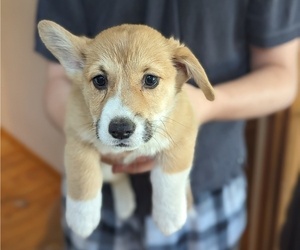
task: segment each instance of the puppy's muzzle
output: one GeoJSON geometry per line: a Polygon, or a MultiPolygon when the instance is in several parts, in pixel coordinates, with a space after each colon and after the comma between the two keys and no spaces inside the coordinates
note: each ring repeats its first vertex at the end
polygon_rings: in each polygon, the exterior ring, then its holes
{"type": "Polygon", "coordinates": [[[136,126],[131,120],[121,117],[123,118],[115,118],[112,120],[111,121],[109,125],[109,132],[112,137],[116,139],[127,139],[134,133],[136,126]]]}

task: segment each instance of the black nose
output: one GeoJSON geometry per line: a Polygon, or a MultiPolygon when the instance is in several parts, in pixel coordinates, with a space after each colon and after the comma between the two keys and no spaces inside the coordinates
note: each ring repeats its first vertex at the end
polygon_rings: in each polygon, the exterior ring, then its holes
{"type": "Polygon", "coordinates": [[[125,118],[116,118],[112,120],[109,125],[109,132],[112,136],[113,137],[117,139],[126,139],[130,137],[134,132],[136,127],[134,123],[130,120],[125,118]]]}

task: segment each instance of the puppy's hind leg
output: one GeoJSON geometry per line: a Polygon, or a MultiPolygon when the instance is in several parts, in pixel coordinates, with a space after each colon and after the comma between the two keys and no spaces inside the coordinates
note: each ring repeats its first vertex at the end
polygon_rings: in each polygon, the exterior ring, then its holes
{"type": "Polygon", "coordinates": [[[102,163],[101,166],[102,166],[103,174],[103,178],[105,182],[109,182],[111,184],[113,195],[114,201],[114,205],[116,212],[117,216],[122,220],[124,220],[130,217],[133,213],[136,207],[135,195],[130,182],[129,176],[125,174],[116,174],[112,173],[112,166],[102,163]]]}
{"type": "Polygon", "coordinates": [[[100,154],[93,148],[91,146],[84,143],[73,138],[67,138],[67,142],[65,150],[65,160],[67,183],[66,215],[66,221],[70,228],[77,234],[82,237],[86,237],[90,235],[100,222],[100,217],[102,201],[101,189],[102,185],[102,175],[100,169],[100,154]]]}
{"type": "Polygon", "coordinates": [[[116,212],[119,218],[123,220],[128,219],[133,213],[136,207],[134,192],[131,186],[131,184],[127,175],[123,175],[122,178],[117,181],[112,183],[112,187],[114,198],[116,212]]]}

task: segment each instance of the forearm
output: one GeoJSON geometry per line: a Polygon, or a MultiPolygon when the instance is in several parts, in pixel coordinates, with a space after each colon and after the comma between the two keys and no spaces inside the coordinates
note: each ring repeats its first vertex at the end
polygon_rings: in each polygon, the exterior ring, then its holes
{"type": "Polygon", "coordinates": [[[67,102],[68,97],[71,89],[71,85],[70,81],[67,77],[61,65],[56,63],[48,63],[48,77],[46,86],[45,91],[45,105],[46,111],[49,117],[51,122],[59,129],[57,130],[63,131],[67,102]]]}
{"type": "Polygon", "coordinates": [[[298,40],[294,40],[276,47],[265,49],[261,48],[251,47],[251,71],[242,77],[226,82],[220,84],[215,87],[215,101],[209,102],[205,99],[201,91],[190,86],[185,86],[200,124],[210,121],[217,120],[226,120],[249,119],[267,115],[285,108],[289,106],[293,101],[297,93],[297,79],[298,40]]]}
{"type": "Polygon", "coordinates": [[[208,119],[213,120],[223,120],[248,119],[263,116],[278,111],[287,107],[291,104],[295,97],[297,85],[295,81],[297,80],[295,74],[290,74],[288,70],[276,65],[270,65],[257,69],[241,78],[219,85],[215,88],[216,94],[216,98],[215,102],[211,103],[211,113],[208,119]]]}

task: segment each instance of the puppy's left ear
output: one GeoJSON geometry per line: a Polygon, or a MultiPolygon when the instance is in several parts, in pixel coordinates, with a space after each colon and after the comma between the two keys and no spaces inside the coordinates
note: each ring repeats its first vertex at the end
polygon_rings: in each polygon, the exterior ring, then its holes
{"type": "Polygon", "coordinates": [[[171,38],[170,41],[174,48],[173,53],[173,63],[177,70],[177,80],[181,85],[191,78],[195,79],[194,80],[201,89],[208,100],[213,101],[215,98],[214,90],[208,79],[208,78],[203,68],[199,62],[190,49],[183,45],[178,42],[178,41],[171,38]]]}

